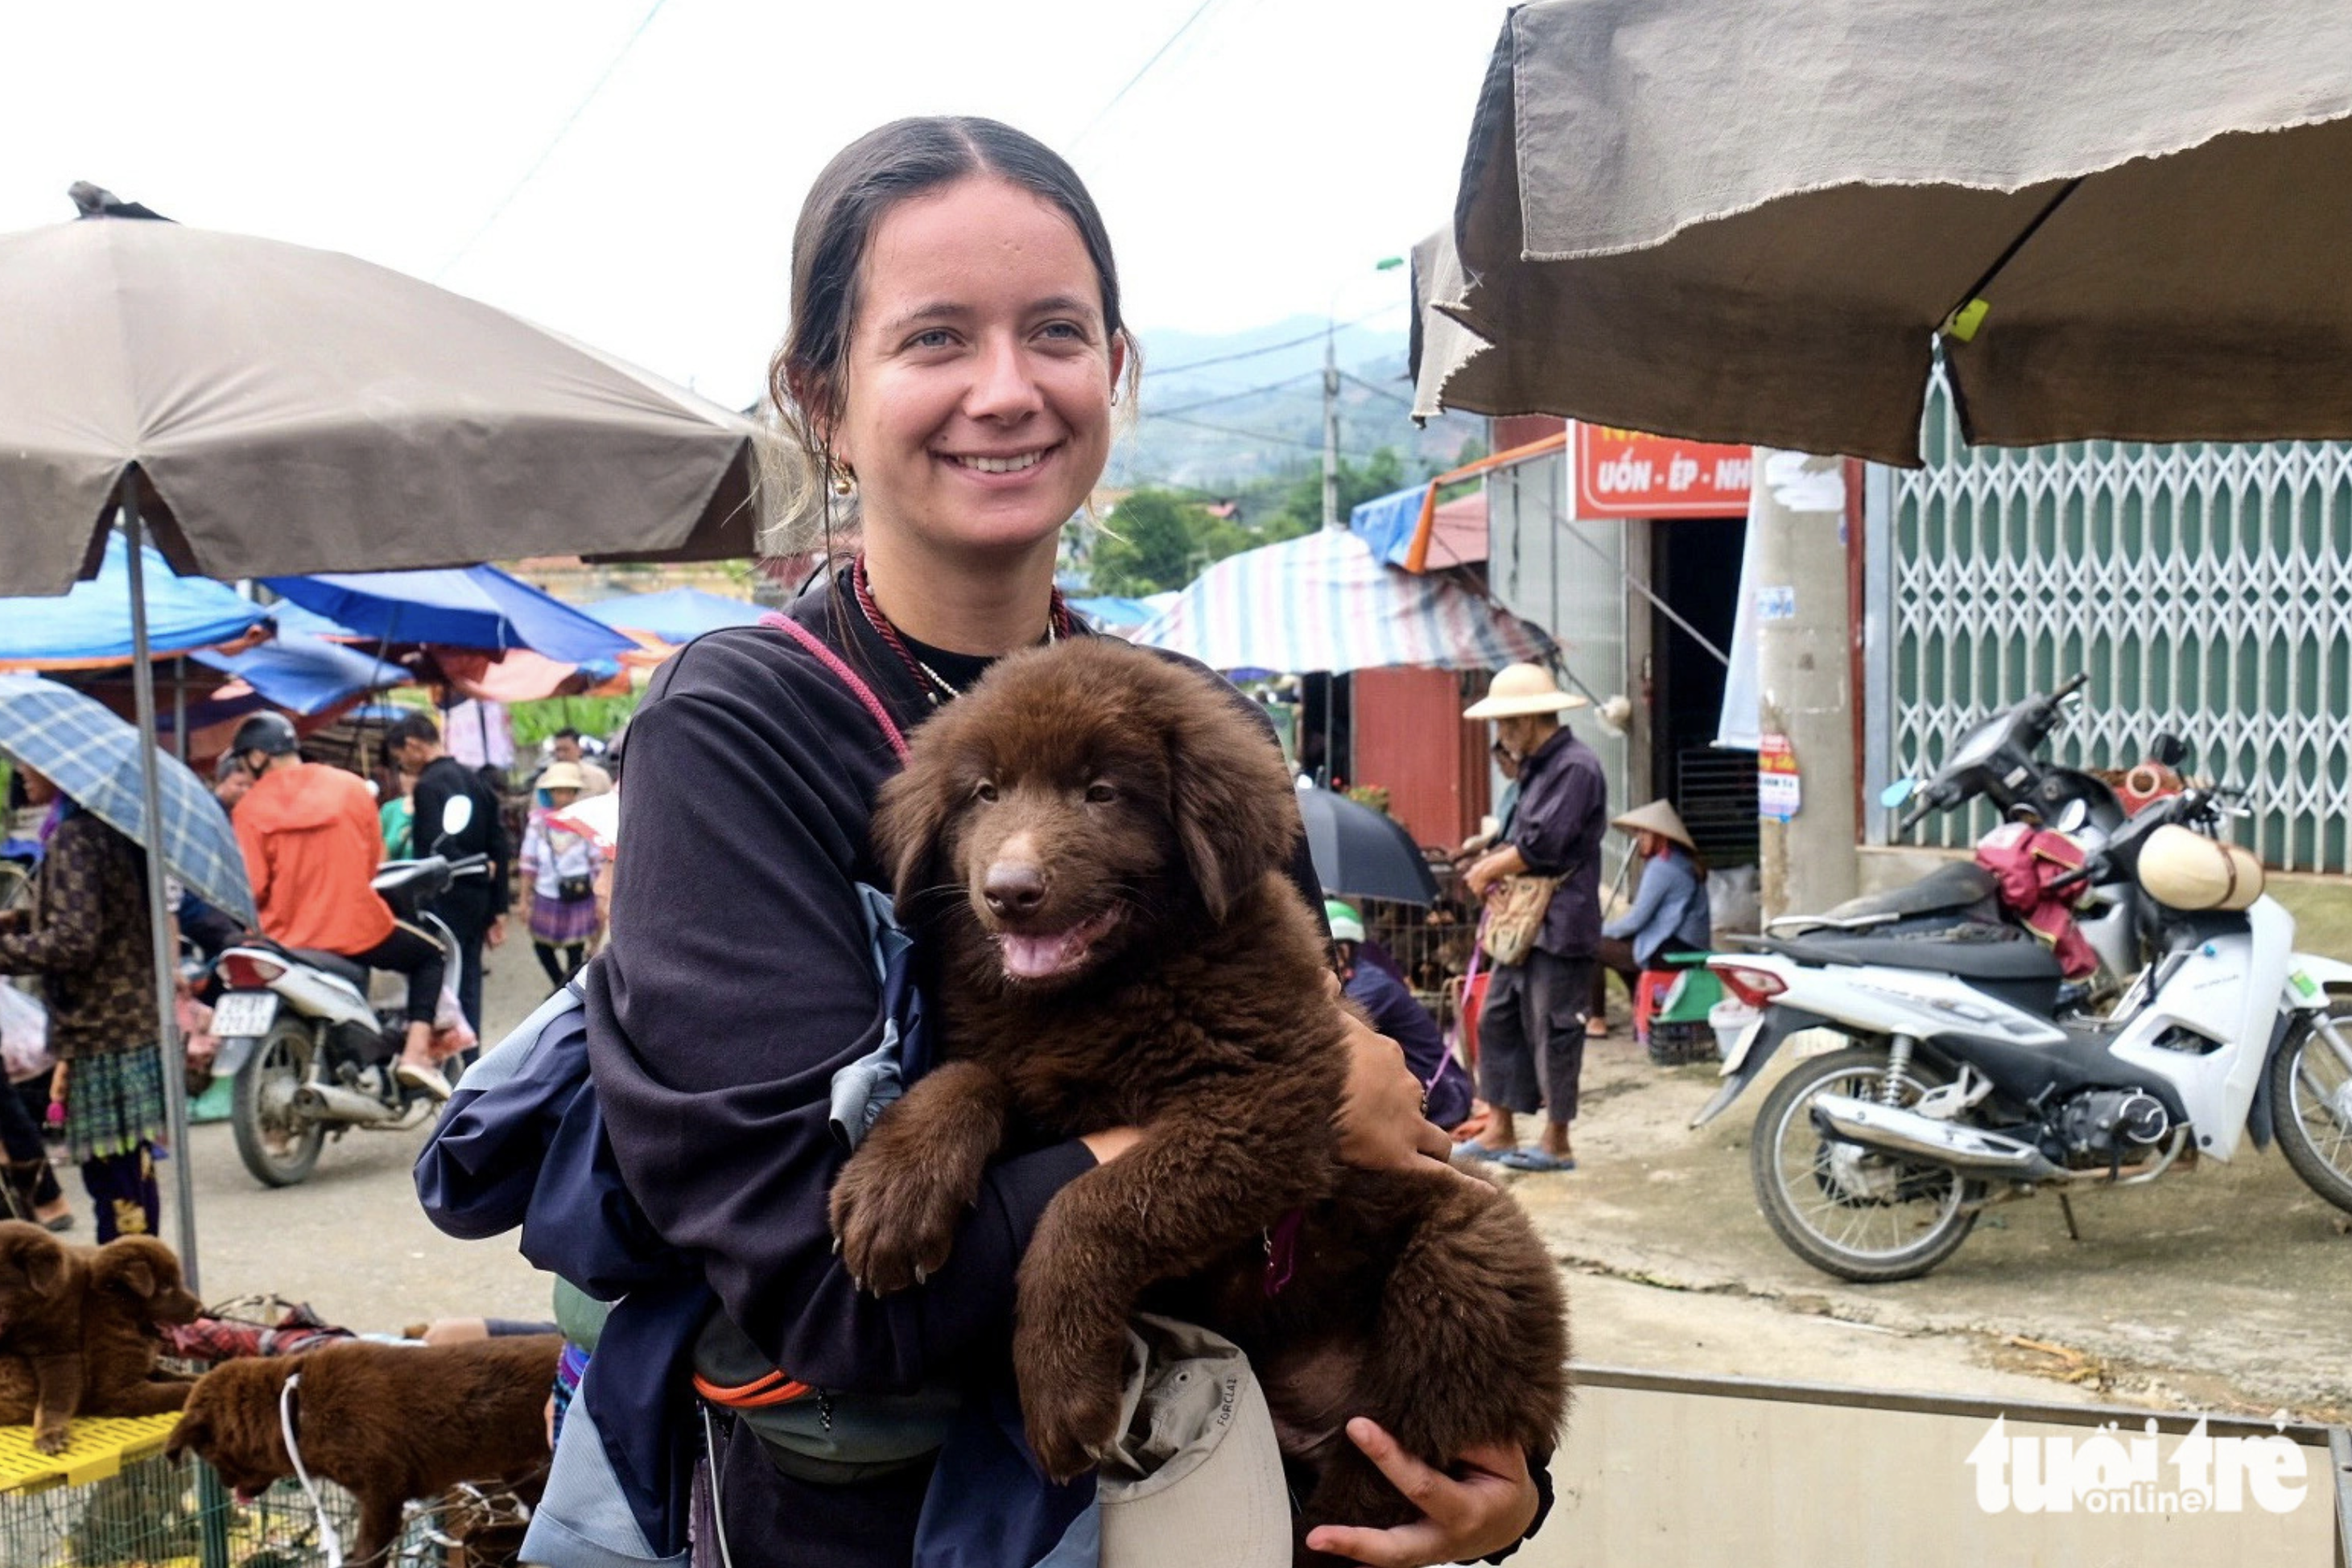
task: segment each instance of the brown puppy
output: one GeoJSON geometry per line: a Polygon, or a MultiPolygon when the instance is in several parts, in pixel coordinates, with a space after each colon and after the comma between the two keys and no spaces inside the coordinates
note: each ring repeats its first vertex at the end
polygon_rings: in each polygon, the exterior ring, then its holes
{"type": "MultiPolygon", "coordinates": [[[[195,1379],[157,1370],[162,1346],[159,1325],[194,1322],[202,1305],[184,1286],[178,1260],[168,1247],[152,1237],[126,1236],[91,1252],[69,1249],[86,1266],[88,1285],[81,1326],[82,1385],[78,1414],[89,1416],[134,1416],[180,1410],[195,1379]]],[[[21,1354],[0,1353],[0,1424],[19,1425],[37,1419],[39,1390],[32,1363],[21,1354]]]]}
{"type": "Polygon", "coordinates": [[[36,1429],[32,1446],[44,1454],[58,1454],[68,1444],[70,1420],[79,1411],[84,1384],[83,1321],[89,1288],[88,1268],[83,1256],[36,1224],[13,1220],[0,1222],[0,1352],[24,1359],[32,1383],[31,1417],[36,1429]]]}
{"type": "Polygon", "coordinates": [[[941,1266],[988,1162],[1013,1133],[1052,1139],[1127,1124],[1143,1129],[1135,1149],[1068,1184],[1046,1209],[1020,1271],[1014,1357],[1031,1446],[1056,1478],[1085,1469],[1116,1433],[1128,1317],[1146,1300],[1218,1329],[1250,1352],[1290,1458],[1309,1477],[1304,1523],[1399,1524],[1416,1511],[1340,1434],[1347,1415],[1372,1415],[1424,1460],[1443,1464],[1481,1442],[1549,1450],[1565,1405],[1566,1314],[1557,1270],[1508,1196],[1445,1171],[1366,1173],[1339,1163],[1336,1123],[1349,1062],[1318,924],[1287,877],[1299,820],[1283,758],[1238,699],[1197,671],[1113,641],[1087,639],[1005,658],[971,692],[916,732],[908,769],[885,787],[875,831],[904,916],[923,933],[935,973],[942,1063],[883,1115],[833,1190],[832,1220],[853,1275],[878,1292],[902,1289],[941,1266]]]}
{"type": "Polygon", "coordinates": [[[194,1450],[239,1495],[253,1495],[295,1472],[281,1430],[279,1399],[289,1376],[300,1374],[294,1396],[296,1436],[306,1468],[350,1489],[361,1505],[355,1563],[380,1562],[397,1542],[404,1502],[436,1496],[462,1482],[512,1486],[536,1479],[550,1458],[543,1415],[562,1341],[555,1334],[419,1348],[357,1342],[333,1345],[289,1358],[237,1360],[215,1368],[197,1383],[165,1449],[168,1458],[194,1450]]]}

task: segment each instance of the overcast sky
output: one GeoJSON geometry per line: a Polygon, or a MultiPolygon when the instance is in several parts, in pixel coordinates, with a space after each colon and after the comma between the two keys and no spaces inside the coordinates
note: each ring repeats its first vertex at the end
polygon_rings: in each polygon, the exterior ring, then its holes
{"type": "Polygon", "coordinates": [[[66,186],[86,178],[182,221],[350,251],[501,305],[738,404],[752,396],[782,324],[790,227],[813,174],[849,138],[889,118],[929,111],[991,114],[1037,134],[1073,158],[1106,210],[1137,324],[1202,331],[1240,331],[1297,313],[1360,316],[1392,300],[1402,328],[1403,274],[1371,269],[1448,217],[1476,89],[1505,10],[1499,0],[411,0],[400,5],[71,2],[0,6],[0,232],[69,218],[66,186]]]}

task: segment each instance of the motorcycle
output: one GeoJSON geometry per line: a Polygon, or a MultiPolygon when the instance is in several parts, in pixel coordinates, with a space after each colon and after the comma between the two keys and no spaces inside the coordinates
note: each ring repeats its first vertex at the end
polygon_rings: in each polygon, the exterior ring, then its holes
{"type": "Polygon", "coordinates": [[[1726,1062],[1722,1087],[1692,1124],[1703,1127],[1736,1101],[1790,1038],[1815,1030],[1843,1037],[1843,1045],[1797,1061],[1764,1100],[1750,1142],[1751,1174],[1767,1223],[1793,1252],[1827,1274],[1864,1283],[1917,1278],[1953,1255],[1988,1206],[2053,1187],[2144,1185],[2179,1168],[2189,1154],[2225,1162],[2276,1140],[2296,1175],[2327,1202],[2352,1212],[2352,965],[2294,951],[2294,917],[2265,894],[2236,911],[2169,908],[2139,881],[2139,857],[2153,837],[2170,826],[2214,836],[2222,822],[2221,791],[2192,786],[2147,805],[2107,836],[2074,878],[2115,891],[2134,920],[2133,948],[2147,956],[2113,1006],[2098,1016],[2062,1008],[2059,963],[2040,942],[2011,940],[1912,940],[1841,931],[1757,939],[1754,950],[1709,961],[1733,993],[1762,1011],[1726,1062]]]}
{"type": "MultiPolygon", "coordinates": [[[[220,1041],[214,1071],[234,1079],[231,1121],[239,1154],[249,1172],[268,1187],[291,1186],[308,1179],[330,1134],[338,1139],[352,1128],[392,1131],[419,1126],[435,1113],[436,1100],[398,1079],[393,1069],[405,1041],[405,992],[395,975],[376,976],[342,955],[251,938],[221,952],[213,968],[223,992],[214,1003],[213,1031],[220,1041]],[[377,978],[385,983],[381,996],[371,992],[377,978]]],[[[370,884],[400,920],[432,932],[446,954],[447,986],[454,989],[462,958],[454,933],[424,907],[459,879],[489,875],[486,856],[448,858],[437,853],[381,866],[370,884]]],[[[459,795],[446,807],[436,847],[465,829],[473,817],[472,801],[459,795]]]]}

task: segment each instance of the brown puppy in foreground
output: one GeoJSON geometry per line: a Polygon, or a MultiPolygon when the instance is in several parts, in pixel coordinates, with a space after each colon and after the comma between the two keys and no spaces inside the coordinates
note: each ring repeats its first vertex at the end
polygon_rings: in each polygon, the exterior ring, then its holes
{"type": "MultiPolygon", "coordinates": [[[[91,1417],[153,1415],[181,1409],[195,1379],[158,1370],[163,1325],[193,1323],[202,1305],[184,1287],[178,1259],[166,1245],[150,1237],[123,1237],[90,1252],[67,1250],[86,1267],[86,1288],[80,1321],[80,1390],[77,1414],[91,1417]]],[[[32,1361],[18,1353],[0,1353],[0,1426],[36,1422],[40,1409],[38,1380],[32,1361]]]]}
{"type": "Polygon", "coordinates": [[[295,1392],[295,1432],[306,1468],[351,1490],[361,1506],[354,1562],[379,1562],[397,1542],[405,1501],[434,1497],[462,1482],[510,1486],[534,1480],[551,1458],[543,1415],[562,1343],[555,1334],[422,1348],[358,1342],[333,1345],[292,1357],[232,1361],[199,1380],[166,1447],[167,1458],[194,1450],[239,1495],[254,1495],[295,1472],[281,1430],[279,1399],[289,1376],[300,1374],[295,1392]]]}
{"type": "Polygon", "coordinates": [[[1336,1126],[1350,1058],[1328,979],[1323,932],[1287,876],[1299,823],[1285,761],[1242,702],[1200,672],[1108,639],[1082,639],[1009,658],[914,734],[908,768],[884,788],[874,830],[899,905],[934,962],[941,1063],[883,1114],[833,1189],[832,1219],[852,1274],[877,1292],[902,1289],[941,1266],[989,1162],[1012,1137],[1055,1139],[1129,1124],[1143,1131],[1133,1150],[1069,1184],[1046,1209],[1020,1271],[1014,1359],[1031,1447],[1057,1479],[1083,1471],[1116,1436],[1129,1316],[1144,1304],[1204,1323],[1243,1346],[1264,1384],[1287,1458],[1310,1478],[1302,1525],[1404,1523],[1416,1511],[1342,1434],[1347,1416],[1370,1415],[1423,1460],[1442,1465],[1480,1443],[1549,1451],[1565,1407],[1566,1310],[1557,1271],[1517,1204],[1492,1187],[1442,1170],[1367,1173],[1339,1163],[1336,1126]]]}
{"type": "Polygon", "coordinates": [[[41,1226],[24,1221],[0,1221],[0,1354],[23,1360],[32,1385],[30,1415],[35,1429],[33,1447],[44,1455],[60,1453],[68,1444],[70,1420],[80,1410],[84,1384],[83,1321],[89,1283],[85,1254],[66,1246],[41,1226]]]}

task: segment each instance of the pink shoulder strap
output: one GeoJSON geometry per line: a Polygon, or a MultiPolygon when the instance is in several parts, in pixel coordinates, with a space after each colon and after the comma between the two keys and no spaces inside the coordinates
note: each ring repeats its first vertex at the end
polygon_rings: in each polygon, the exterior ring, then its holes
{"type": "Polygon", "coordinates": [[[855,694],[876,721],[901,764],[908,761],[908,748],[901,732],[875,692],[836,653],[803,626],[777,611],[762,616],[761,624],[787,633],[815,657],[855,694]]]}

